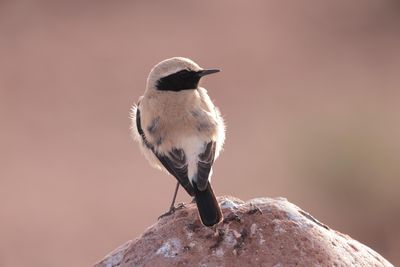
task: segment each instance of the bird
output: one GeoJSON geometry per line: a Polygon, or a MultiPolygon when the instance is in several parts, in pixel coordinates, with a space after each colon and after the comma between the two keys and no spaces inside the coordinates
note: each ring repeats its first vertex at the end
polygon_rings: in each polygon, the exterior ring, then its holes
{"type": "Polygon", "coordinates": [[[203,225],[210,227],[222,221],[223,217],[221,210],[211,185],[212,168],[222,149],[225,139],[225,123],[218,108],[214,105],[205,88],[199,86],[200,80],[205,76],[220,72],[218,69],[204,69],[190,59],[182,57],[172,57],[164,60],[155,65],[148,75],[145,92],[131,109],[131,128],[133,137],[138,143],[144,155],[152,166],[165,171],[175,177],[177,181],[171,205],[167,215],[173,213],[175,209],[175,201],[179,187],[183,187],[189,195],[193,197],[198,209],[200,220],[203,225]]]}

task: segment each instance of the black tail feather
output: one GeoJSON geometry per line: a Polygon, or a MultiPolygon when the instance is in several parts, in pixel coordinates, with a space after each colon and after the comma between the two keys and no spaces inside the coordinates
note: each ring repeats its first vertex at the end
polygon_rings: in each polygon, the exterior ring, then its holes
{"type": "Polygon", "coordinates": [[[211,186],[212,185],[208,182],[206,189],[204,191],[200,191],[197,187],[196,183],[194,181],[193,184],[196,202],[201,220],[205,226],[212,226],[218,223],[222,220],[223,216],[220,208],[211,186]]]}

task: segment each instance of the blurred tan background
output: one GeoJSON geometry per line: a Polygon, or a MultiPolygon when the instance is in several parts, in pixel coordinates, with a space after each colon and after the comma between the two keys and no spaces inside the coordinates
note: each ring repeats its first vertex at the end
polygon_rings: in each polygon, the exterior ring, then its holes
{"type": "MultiPolygon", "coordinates": [[[[218,195],[230,194],[243,199],[283,196],[302,207],[333,228],[348,234],[374,249],[396,265],[400,263],[400,138],[400,4],[397,0],[265,1],[66,1],[27,1],[0,1],[0,266],[90,266],[117,246],[137,236],[168,209],[175,184],[174,179],[150,167],[129,135],[129,108],[143,92],[147,75],[152,66],[163,59],[174,56],[188,56],[204,67],[221,68],[223,72],[202,81],[227,121],[228,129],[225,150],[215,165],[213,183],[218,195]]],[[[181,190],[178,201],[191,201],[181,190]]]]}

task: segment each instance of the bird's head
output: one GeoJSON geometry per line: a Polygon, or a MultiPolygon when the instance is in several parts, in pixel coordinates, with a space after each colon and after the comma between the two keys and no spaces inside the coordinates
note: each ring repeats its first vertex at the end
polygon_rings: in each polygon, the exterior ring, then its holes
{"type": "Polygon", "coordinates": [[[173,57],[160,62],[152,69],[148,77],[147,84],[147,88],[156,90],[161,91],[173,91],[178,92],[178,91],[194,89],[198,88],[199,80],[204,76],[215,73],[220,71],[217,69],[204,69],[190,59],[181,57],[173,57]]]}

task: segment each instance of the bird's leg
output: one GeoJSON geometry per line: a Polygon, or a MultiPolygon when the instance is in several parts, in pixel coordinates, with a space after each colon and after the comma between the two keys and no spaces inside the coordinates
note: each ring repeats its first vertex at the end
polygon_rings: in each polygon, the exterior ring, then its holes
{"type": "Polygon", "coordinates": [[[169,211],[165,213],[158,217],[158,219],[159,219],[166,216],[171,215],[175,210],[175,206],[174,206],[177,194],[179,187],[179,183],[178,181],[174,192],[174,193],[171,205],[169,211]]]}
{"type": "Polygon", "coordinates": [[[170,212],[176,209],[175,208],[174,206],[177,194],[179,187],[179,186],[180,185],[178,181],[174,192],[174,193],[172,201],[170,208],[169,212],[170,210],[170,212]]]}

